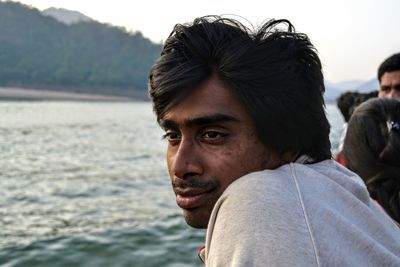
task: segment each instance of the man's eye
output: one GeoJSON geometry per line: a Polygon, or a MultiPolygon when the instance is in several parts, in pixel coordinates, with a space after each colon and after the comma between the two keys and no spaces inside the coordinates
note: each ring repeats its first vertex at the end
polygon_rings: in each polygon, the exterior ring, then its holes
{"type": "Polygon", "coordinates": [[[208,132],[204,132],[201,137],[203,139],[210,140],[214,140],[225,137],[226,135],[227,137],[227,134],[222,132],[214,131],[206,131],[208,132]]]}
{"type": "Polygon", "coordinates": [[[390,87],[386,86],[382,86],[380,90],[385,92],[388,91],[389,91],[390,87]]]}
{"type": "Polygon", "coordinates": [[[179,139],[181,138],[179,133],[177,132],[168,132],[163,135],[163,139],[165,139],[170,142],[177,141],[181,140],[179,139]]]}

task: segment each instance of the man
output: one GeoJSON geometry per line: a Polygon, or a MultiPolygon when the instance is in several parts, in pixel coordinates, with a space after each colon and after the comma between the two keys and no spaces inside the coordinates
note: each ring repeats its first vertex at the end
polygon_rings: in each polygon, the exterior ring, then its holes
{"type": "Polygon", "coordinates": [[[378,78],[380,85],[379,97],[384,97],[395,98],[400,99],[400,52],[391,56],[384,61],[380,66],[378,70],[378,78]]]}
{"type": "Polygon", "coordinates": [[[165,43],[161,56],[151,70],[149,86],[155,112],[168,142],[167,165],[177,203],[182,209],[186,222],[195,228],[207,228],[206,245],[201,255],[207,266],[400,266],[400,232],[392,220],[370,199],[366,187],[358,176],[331,160],[329,134],[330,126],[325,115],[323,96],[324,88],[321,64],[315,49],[306,35],[296,32],[288,20],[269,21],[253,32],[235,20],[218,17],[202,17],[189,24],[177,25],[165,43]]]}

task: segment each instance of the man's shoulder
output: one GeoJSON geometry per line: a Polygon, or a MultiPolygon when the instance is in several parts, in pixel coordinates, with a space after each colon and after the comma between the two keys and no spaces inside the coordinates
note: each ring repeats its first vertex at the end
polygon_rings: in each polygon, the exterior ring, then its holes
{"type": "Polygon", "coordinates": [[[217,202],[212,213],[207,232],[208,262],[210,263],[233,258],[237,255],[236,260],[242,264],[236,266],[246,266],[250,262],[252,266],[273,265],[279,262],[286,266],[291,266],[295,264],[294,259],[299,260],[306,266],[315,266],[315,255],[296,187],[292,171],[293,166],[286,165],[274,170],[266,170],[249,174],[237,180],[231,184],[217,202]],[[290,252],[293,257],[284,257],[290,252]]]}
{"type": "Polygon", "coordinates": [[[330,212],[346,214],[349,219],[353,217],[352,213],[356,207],[362,209],[371,206],[371,199],[365,185],[357,175],[331,160],[327,160],[318,163],[308,164],[291,163],[274,170],[267,170],[251,173],[238,179],[227,188],[215,205],[216,213],[221,208],[228,213],[235,213],[244,220],[253,220],[252,211],[265,212],[269,214],[274,210],[280,218],[294,222],[293,218],[297,218],[295,224],[305,224],[305,216],[309,218],[311,224],[317,224],[321,214],[326,214],[330,212]]]}
{"type": "Polygon", "coordinates": [[[238,254],[238,259],[250,260],[250,262],[270,262],[272,266],[278,262],[283,266],[292,266],[291,258],[281,258],[290,254],[305,266],[314,266],[318,261],[323,265],[346,266],[367,266],[369,262],[379,263],[378,255],[384,255],[390,263],[399,262],[398,254],[392,252],[398,250],[398,231],[390,220],[371,202],[364,185],[359,183],[359,177],[347,169],[332,161],[328,160],[313,164],[304,164],[292,163],[273,170],[268,170],[249,174],[235,181],[224,193],[214,207],[207,232],[207,244],[209,251],[209,262],[223,258],[229,259],[238,254]],[[360,246],[372,248],[367,254],[360,246]]]}
{"type": "Polygon", "coordinates": [[[276,190],[280,191],[280,195],[285,193],[292,194],[294,190],[302,190],[306,187],[310,186],[314,187],[323,186],[328,183],[347,188],[351,191],[355,187],[360,187],[365,190],[365,186],[361,179],[355,174],[346,168],[336,163],[332,159],[310,164],[292,163],[283,165],[276,169],[272,170],[265,169],[261,171],[250,173],[234,181],[225,191],[223,195],[236,195],[246,194],[248,190],[256,192],[259,191],[272,193],[276,190]]]}
{"type": "Polygon", "coordinates": [[[239,201],[245,204],[247,198],[253,206],[259,199],[262,202],[267,200],[270,202],[281,201],[280,198],[286,196],[293,196],[293,192],[295,189],[295,184],[293,181],[291,166],[288,163],[275,170],[266,170],[250,173],[242,177],[231,183],[222,195],[221,199],[229,198],[230,199],[239,201]]]}

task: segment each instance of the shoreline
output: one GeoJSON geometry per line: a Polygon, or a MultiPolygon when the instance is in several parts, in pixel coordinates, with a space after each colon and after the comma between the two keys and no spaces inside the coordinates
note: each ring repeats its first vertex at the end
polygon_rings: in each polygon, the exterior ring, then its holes
{"type": "Polygon", "coordinates": [[[95,94],[80,93],[60,91],[42,90],[21,88],[11,87],[0,87],[0,101],[13,101],[11,100],[20,101],[95,101],[118,102],[123,102],[142,101],[139,99],[130,97],[95,94]]]}

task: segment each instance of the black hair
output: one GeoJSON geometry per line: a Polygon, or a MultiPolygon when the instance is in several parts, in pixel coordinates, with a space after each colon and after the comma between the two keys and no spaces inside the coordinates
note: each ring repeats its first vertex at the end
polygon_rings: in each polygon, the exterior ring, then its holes
{"type": "Polygon", "coordinates": [[[381,64],[378,69],[378,78],[379,82],[380,82],[383,75],[387,72],[397,71],[400,70],[400,53],[396,53],[384,60],[381,64]]]}
{"type": "Polygon", "coordinates": [[[338,98],[337,101],[337,106],[341,112],[346,123],[347,122],[348,122],[353,112],[357,106],[369,99],[378,96],[378,91],[374,91],[367,93],[362,93],[354,91],[343,92],[338,98]]]}
{"type": "Polygon", "coordinates": [[[177,24],[165,43],[160,57],[151,70],[149,78],[149,89],[158,121],[163,118],[164,114],[186,96],[198,88],[200,84],[212,77],[216,77],[230,89],[253,118],[259,139],[267,148],[278,153],[292,152],[306,154],[318,161],[331,158],[329,135],[330,126],[325,114],[325,106],[323,96],[325,90],[320,60],[315,49],[306,34],[296,33],[293,25],[287,20],[269,20],[258,29],[252,30],[235,20],[216,16],[207,16],[195,19],[191,24],[177,24]]]}
{"type": "Polygon", "coordinates": [[[400,222],[400,101],[395,99],[381,98],[375,98],[367,101],[359,106],[354,112],[349,121],[348,127],[344,143],[343,153],[346,161],[346,166],[358,174],[364,181],[372,197],[378,201],[391,217],[400,222]]]}

